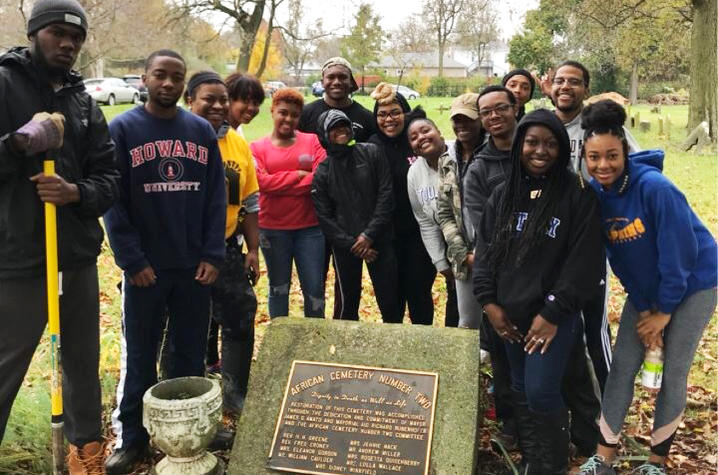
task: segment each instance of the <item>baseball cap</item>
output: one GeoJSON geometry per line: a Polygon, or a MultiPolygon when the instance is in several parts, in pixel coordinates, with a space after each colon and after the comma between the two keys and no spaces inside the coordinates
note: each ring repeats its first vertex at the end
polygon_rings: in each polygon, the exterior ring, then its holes
{"type": "Polygon", "coordinates": [[[351,64],[345,59],[341,57],[333,57],[325,61],[321,68],[322,76],[323,77],[325,71],[331,67],[336,66],[342,66],[348,69],[352,88],[350,92],[354,92],[359,89],[359,88],[353,76],[352,71],[351,64]]]}
{"type": "Polygon", "coordinates": [[[479,94],[475,93],[465,93],[455,98],[451,104],[450,113],[450,119],[457,115],[464,115],[474,120],[479,118],[479,113],[477,101],[478,101],[479,94]]]}

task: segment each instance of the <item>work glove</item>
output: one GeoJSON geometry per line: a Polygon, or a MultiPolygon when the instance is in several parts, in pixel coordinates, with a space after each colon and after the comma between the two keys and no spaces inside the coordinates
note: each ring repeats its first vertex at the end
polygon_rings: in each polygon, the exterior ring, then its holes
{"type": "Polygon", "coordinates": [[[39,112],[34,115],[32,119],[14,133],[23,135],[25,139],[24,153],[29,156],[37,154],[52,149],[58,149],[63,145],[64,125],[65,117],[60,113],[55,113],[39,112]]]}

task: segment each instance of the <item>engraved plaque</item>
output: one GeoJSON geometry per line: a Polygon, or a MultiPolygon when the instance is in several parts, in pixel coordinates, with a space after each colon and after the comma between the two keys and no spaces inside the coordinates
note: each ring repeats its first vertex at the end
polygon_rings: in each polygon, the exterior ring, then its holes
{"type": "Polygon", "coordinates": [[[292,365],[274,435],[268,463],[269,468],[289,472],[327,475],[350,474],[373,475],[428,475],[429,463],[438,378],[438,373],[294,360],[292,365]]]}

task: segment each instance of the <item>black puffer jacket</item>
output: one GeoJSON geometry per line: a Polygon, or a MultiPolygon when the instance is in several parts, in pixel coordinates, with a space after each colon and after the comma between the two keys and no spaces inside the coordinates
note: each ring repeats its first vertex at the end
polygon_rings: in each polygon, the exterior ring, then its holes
{"type": "Polygon", "coordinates": [[[35,184],[28,178],[42,171],[43,154],[29,157],[14,154],[9,145],[9,135],[31,119],[36,112],[61,112],[66,118],[63,147],[54,153],[57,174],[80,188],[81,202],[58,207],[58,249],[60,270],[76,268],[94,263],[100,251],[103,235],[98,219],[112,204],[119,194],[119,174],[115,165],[114,148],[103,114],[85,90],[81,76],[70,72],[61,88],[55,92],[50,84],[42,78],[27,48],[15,48],[0,57],[0,178],[0,279],[42,275],[45,271],[44,208],[37,194],[35,184]]]}
{"type": "Polygon", "coordinates": [[[340,248],[348,248],[352,246],[359,235],[364,234],[374,242],[390,240],[393,236],[392,225],[392,216],[394,205],[391,174],[386,158],[375,144],[349,142],[353,145],[337,146],[328,142],[328,129],[340,121],[349,121],[341,111],[331,110],[324,113],[320,118],[321,133],[319,137],[328,154],[326,159],[320,163],[314,173],[311,193],[319,223],[325,236],[333,246],[340,248]]]}

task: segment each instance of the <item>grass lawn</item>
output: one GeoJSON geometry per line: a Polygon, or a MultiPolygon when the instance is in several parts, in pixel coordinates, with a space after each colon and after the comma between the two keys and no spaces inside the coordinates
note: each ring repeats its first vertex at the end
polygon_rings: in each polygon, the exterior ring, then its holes
{"type": "MultiPolygon", "coordinates": [[[[0,474],[28,474],[50,473],[50,427],[49,370],[48,339],[44,337],[35,355],[27,376],[15,403],[3,444],[0,448],[0,474]]],[[[685,420],[680,429],[673,449],[672,462],[677,468],[671,473],[711,473],[716,466],[715,434],[718,429],[718,414],[716,410],[716,362],[718,358],[718,324],[714,315],[701,343],[689,379],[689,402],[685,420]]],[[[662,114],[670,115],[672,126],[667,131],[671,136],[657,134],[657,114],[651,113],[648,106],[636,106],[631,112],[640,112],[641,118],[652,121],[651,131],[643,133],[635,129],[631,131],[643,148],[660,148],[666,150],[665,173],[686,195],[691,205],[714,235],[718,235],[718,213],[716,209],[716,192],[718,188],[718,163],[715,152],[700,156],[679,151],[678,146],[685,136],[687,106],[662,107],[662,114]]],[[[115,386],[118,378],[120,351],[120,317],[119,296],[116,286],[120,275],[106,243],[99,259],[101,298],[101,365],[105,426],[108,431],[110,414],[115,404],[115,386]]],[[[645,454],[652,408],[645,403],[651,396],[639,389],[637,400],[629,415],[627,432],[636,442],[628,452],[633,455],[645,454]]],[[[447,111],[440,111],[440,107],[448,108],[452,98],[422,98],[411,102],[412,106],[421,105],[436,122],[447,140],[453,137],[447,111]]],[[[250,142],[270,133],[272,127],[268,99],[257,118],[243,130],[250,142]]],[[[267,291],[266,271],[262,268],[262,275],[256,288],[258,296],[257,331],[260,341],[268,322],[266,299],[267,291]]],[[[624,297],[620,284],[614,280],[611,287],[610,312],[614,337],[624,297]]],[[[360,309],[362,320],[380,320],[370,284],[365,290],[360,309]]],[[[437,278],[434,288],[436,310],[435,326],[443,326],[445,289],[442,278],[437,278]]],[[[298,284],[294,278],[290,299],[290,314],[302,315],[302,299],[298,284]]],[[[123,105],[103,108],[108,120],[133,106],[123,105]]],[[[327,309],[333,306],[333,286],[327,285],[327,309]]],[[[373,102],[369,97],[359,97],[358,101],[371,109],[373,102]]]]}

